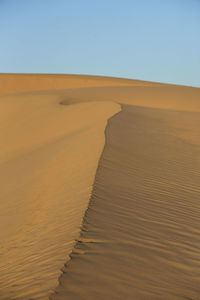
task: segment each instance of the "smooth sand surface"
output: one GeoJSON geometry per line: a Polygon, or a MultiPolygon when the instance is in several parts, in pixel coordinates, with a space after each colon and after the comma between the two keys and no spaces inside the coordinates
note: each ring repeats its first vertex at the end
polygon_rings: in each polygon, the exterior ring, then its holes
{"type": "Polygon", "coordinates": [[[76,75],[38,74],[0,74],[0,95],[14,94],[15,93],[45,90],[55,90],[64,89],[92,87],[105,86],[139,86],[151,86],[158,85],[157,83],[135,80],[125,79],[110,77],[83,75],[76,75]]]}
{"type": "Polygon", "coordinates": [[[0,299],[48,299],[51,294],[51,299],[197,299],[200,292],[200,274],[198,253],[200,248],[199,234],[200,228],[198,220],[200,202],[199,177],[200,157],[200,89],[113,78],[72,75],[13,75],[0,74],[0,134],[1,139],[0,156],[0,241],[0,299]],[[86,210],[80,238],[79,237],[82,219],[86,210]],[[108,120],[105,145],[104,131],[108,120]]]}

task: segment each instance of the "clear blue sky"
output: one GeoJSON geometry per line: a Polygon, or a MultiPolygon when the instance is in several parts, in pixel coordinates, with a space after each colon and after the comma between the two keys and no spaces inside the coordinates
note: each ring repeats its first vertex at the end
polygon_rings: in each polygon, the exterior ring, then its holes
{"type": "Polygon", "coordinates": [[[93,74],[124,77],[197,86],[200,86],[200,0],[87,0],[0,0],[0,73],[58,73],[93,74]]]}

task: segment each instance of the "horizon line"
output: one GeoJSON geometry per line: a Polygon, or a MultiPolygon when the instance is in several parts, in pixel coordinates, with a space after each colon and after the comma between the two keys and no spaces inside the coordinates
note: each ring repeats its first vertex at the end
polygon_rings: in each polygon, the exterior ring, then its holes
{"type": "Polygon", "coordinates": [[[196,88],[200,88],[200,86],[187,85],[179,83],[164,82],[147,80],[143,79],[132,78],[126,77],[122,77],[110,75],[104,75],[88,74],[76,73],[78,74],[70,73],[45,73],[29,72],[0,72],[0,75],[51,75],[49,76],[54,75],[60,76],[58,75],[71,76],[82,76],[99,77],[103,77],[112,79],[121,79],[130,80],[141,81],[145,82],[156,83],[165,85],[169,85],[185,87],[196,88]]]}

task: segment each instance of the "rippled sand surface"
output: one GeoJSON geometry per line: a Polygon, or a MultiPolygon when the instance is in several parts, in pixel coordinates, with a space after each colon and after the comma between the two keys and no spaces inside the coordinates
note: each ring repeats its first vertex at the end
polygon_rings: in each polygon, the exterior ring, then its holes
{"type": "Polygon", "coordinates": [[[200,113],[172,111],[123,105],[122,111],[110,119],[106,132],[106,144],[99,164],[89,208],[86,212],[82,234],[72,254],[72,259],[66,266],[54,299],[166,299],[199,299],[200,291],[200,262],[199,258],[200,244],[199,236],[200,232],[199,214],[200,210],[200,113]]]}

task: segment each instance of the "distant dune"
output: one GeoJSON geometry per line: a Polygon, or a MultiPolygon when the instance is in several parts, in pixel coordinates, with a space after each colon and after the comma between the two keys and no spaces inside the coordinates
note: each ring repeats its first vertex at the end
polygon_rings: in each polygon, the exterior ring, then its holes
{"type": "Polygon", "coordinates": [[[188,87],[107,77],[72,75],[50,75],[0,74],[0,186],[1,191],[0,198],[0,299],[6,300],[11,299],[27,300],[34,299],[104,299],[199,299],[200,291],[200,272],[198,255],[200,248],[199,234],[200,230],[199,216],[200,204],[200,89],[188,87]]]}
{"type": "Polygon", "coordinates": [[[0,74],[0,94],[11,94],[15,93],[35,91],[46,90],[55,90],[64,89],[79,88],[105,86],[135,86],[139,85],[144,86],[153,86],[158,85],[157,83],[135,80],[110,77],[82,75],[67,75],[43,74],[0,74]]]}

